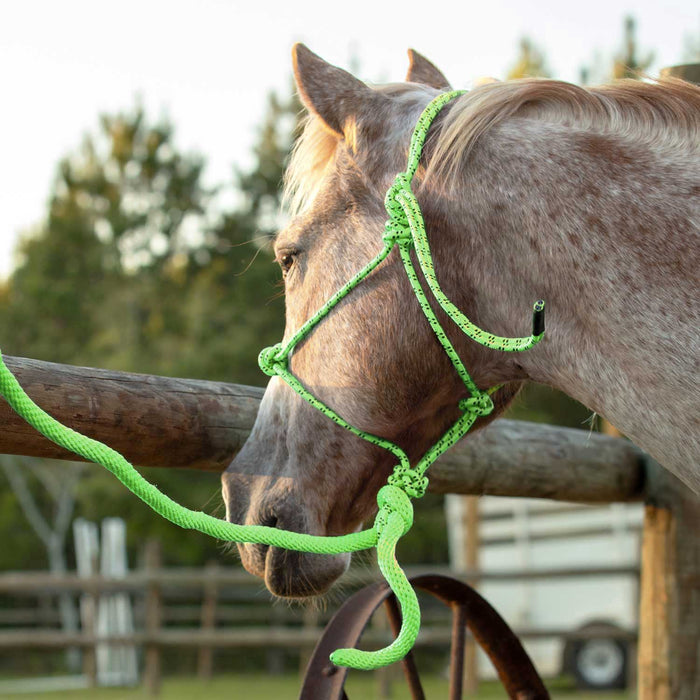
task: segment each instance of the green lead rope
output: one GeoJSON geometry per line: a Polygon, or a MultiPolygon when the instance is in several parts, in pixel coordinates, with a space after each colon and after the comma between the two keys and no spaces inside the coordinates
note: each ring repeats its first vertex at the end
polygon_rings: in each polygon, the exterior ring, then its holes
{"type": "Polygon", "coordinates": [[[500,386],[483,391],[475,385],[440,324],[422,288],[410,254],[414,247],[420,268],[431,292],[447,314],[469,337],[487,347],[505,351],[524,351],[535,345],[544,336],[544,302],[538,300],[534,307],[532,336],[520,338],[504,338],[485,332],[470,322],[445,296],[437,280],[420,207],[411,189],[429,127],[441,108],[463,92],[456,91],[440,95],[427,106],[417,123],[411,141],[406,172],[398,174],[386,196],[385,205],[389,215],[384,234],[383,250],[325,303],[284,345],[278,344],[264,349],[259,356],[260,367],[268,376],[278,376],[306,401],[336,423],[364,440],[387,450],[399,461],[377,496],[378,512],[372,528],[343,536],[314,536],[263,526],[238,525],[187,508],[175,502],[142,477],[122,455],[100,442],[82,435],[56,421],[30,399],[0,357],[0,391],[12,408],[39,432],[60,446],[108,469],[130,490],[164,518],[181,527],[198,531],[221,540],[245,543],[260,543],[291,550],[325,554],[347,553],[377,547],[379,569],[399,602],[402,615],[401,630],[394,642],[386,648],[370,652],[353,649],[339,649],[331,654],[331,661],[339,666],[370,670],[391,664],[401,659],[412,649],[420,627],[420,611],[415,592],[397,561],[395,551],[398,541],[411,527],[413,520],[412,498],[420,498],[425,492],[428,482],[425,472],[442,454],[464,436],[478,417],[488,415],[494,408],[490,397],[500,386]],[[289,358],[294,349],[329,314],[331,310],[387,258],[396,245],[409,280],[424,315],[471,396],[458,402],[462,415],[413,467],[404,451],[392,442],[352,426],[336,412],[313,395],[289,369],[289,358]]]}

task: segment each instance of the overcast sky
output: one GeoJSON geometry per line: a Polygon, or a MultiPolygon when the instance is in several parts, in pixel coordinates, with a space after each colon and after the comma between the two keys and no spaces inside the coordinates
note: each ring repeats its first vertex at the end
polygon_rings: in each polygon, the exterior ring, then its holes
{"type": "Polygon", "coordinates": [[[502,77],[514,60],[519,37],[527,34],[543,49],[555,78],[577,81],[581,65],[591,63],[597,51],[605,63],[621,45],[624,15],[631,13],[637,18],[639,43],[643,50],[653,49],[656,56],[652,75],[661,67],[681,62],[686,37],[700,35],[700,15],[697,0],[589,0],[585,2],[494,0],[479,2],[351,0],[347,2],[275,0],[121,0],[117,3],[95,0],[3,1],[0,11],[0,71],[2,90],[0,117],[0,276],[8,273],[17,235],[42,219],[57,160],[80,144],[82,133],[95,129],[99,112],[129,110],[139,94],[152,119],[166,113],[175,124],[177,146],[203,154],[207,160],[206,179],[211,184],[229,181],[234,165],[250,165],[250,150],[269,89],[286,89],[290,73],[290,48],[295,41],[302,41],[330,62],[347,67],[353,53],[359,58],[363,79],[402,81],[407,67],[406,49],[411,46],[431,58],[457,87],[468,86],[471,79],[483,75],[502,77]]]}

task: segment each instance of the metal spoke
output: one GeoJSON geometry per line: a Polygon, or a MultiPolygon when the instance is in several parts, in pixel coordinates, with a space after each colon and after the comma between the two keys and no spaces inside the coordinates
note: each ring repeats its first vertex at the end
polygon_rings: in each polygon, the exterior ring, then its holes
{"type": "Polygon", "coordinates": [[[464,606],[459,604],[452,604],[452,627],[449,696],[450,700],[460,700],[462,697],[464,666],[465,643],[466,627],[467,622],[466,615],[466,610],[464,606]]]}
{"type": "MultiPolygon", "coordinates": [[[[548,693],[520,642],[497,612],[473,589],[459,580],[439,575],[428,575],[414,577],[410,582],[415,588],[430,593],[452,609],[451,666],[449,700],[460,700],[463,690],[464,655],[467,629],[491,660],[509,697],[515,699],[548,700],[548,693]]],[[[300,695],[300,700],[348,700],[343,687],[349,669],[331,664],[328,658],[330,653],[340,647],[355,647],[375,611],[384,603],[393,633],[397,634],[401,626],[401,612],[395,597],[385,582],[378,582],[358,591],[339,609],[327,626],[309,662],[300,695]]],[[[402,662],[404,674],[414,700],[426,700],[413,654],[409,653],[402,662]]]]}
{"type": "MultiPolygon", "coordinates": [[[[404,658],[401,662],[403,671],[412,696],[413,700],[425,700],[425,696],[419,676],[413,653],[411,650],[404,658]]],[[[386,599],[385,606],[390,625],[395,636],[400,632],[402,619],[400,609],[395,596],[392,595],[386,599]]]]}

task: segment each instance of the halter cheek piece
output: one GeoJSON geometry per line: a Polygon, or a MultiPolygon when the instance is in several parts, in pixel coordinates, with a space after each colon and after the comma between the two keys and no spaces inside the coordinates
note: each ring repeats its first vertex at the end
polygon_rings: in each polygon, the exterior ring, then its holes
{"type": "Polygon", "coordinates": [[[336,665],[369,670],[388,665],[402,659],[412,649],[420,627],[420,611],[415,593],[395,557],[396,543],[411,527],[413,519],[412,499],[423,496],[428,484],[425,472],[442,454],[464,436],[478,417],[487,415],[493,411],[491,396],[500,386],[484,391],[478,389],[443,330],[422,289],[410,252],[414,247],[421,272],[436,301],[460,329],[476,342],[493,349],[505,351],[524,351],[534,346],[544,336],[544,301],[537,301],[534,306],[532,336],[520,338],[504,338],[487,333],[473,324],[446,297],[437,281],[420,207],[411,189],[429,127],[443,106],[463,93],[455,91],[440,95],[427,106],[418,121],[411,139],[407,170],[397,175],[386,196],[385,205],[389,216],[383,236],[384,246],[381,252],[326,302],[286,343],[265,348],[259,355],[260,368],[269,376],[278,376],[306,401],[332,420],[355,435],[390,452],[398,462],[387,482],[377,494],[378,512],[372,528],[348,535],[329,537],[307,535],[264,526],[244,526],[220,520],[202,512],[190,510],[176,503],[143,478],[123,456],[105,445],[63,426],[37,406],[25,393],[0,357],[0,391],[14,410],[41,433],[59,445],[107,468],[129,489],[163,517],[184,528],[197,530],[222,540],[246,543],[258,543],[298,551],[331,554],[345,553],[377,547],[379,569],[399,601],[402,615],[402,627],[396,640],[386,648],[371,652],[341,648],[331,654],[331,661],[336,665]],[[460,417],[412,468],[405,451],[389,441],[350,425],[337,413],[309,392],[289,370],[289,358],[293,350],[331,312],[333,308],[386,259],[397,245],[410,284],[426,318],[469,393],[470,397],[459,401],[460,417]]]}

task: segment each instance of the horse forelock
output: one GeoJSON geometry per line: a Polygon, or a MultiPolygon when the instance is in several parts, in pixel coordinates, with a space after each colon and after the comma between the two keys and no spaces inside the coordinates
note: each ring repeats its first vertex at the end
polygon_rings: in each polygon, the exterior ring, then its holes
{"type": "Polygon", "coordinates": [[[379,100],[374,111],[371,103],[364,106],[364,111],[347,120],[343,140],[326,127],[317,115],[310,113],[305,116],[300,126],[300,135],[294,146],[284,179],[283,206],[292,217],[301,213],[313,202],[324,180],[332,169],[339,144],[344,143],[351,153],[356,153],[360,147],[359,131],[372,134],[365,140],[372,141],[372,149],[383,169],[392,170],[392,175],[403,167],[408,151],[407,137],[401,151],[396,153],[391,146],[398,142],[405,133],[411,132],[424,105],[438,93],[435,89],[415,84],[393,83],[372,87],[379,95],[390,98],[391,104],[397,107],[395,118],[388,120],[386,110],[387,103],[379,100]],[[388,121],[392,126],[391,132],[384,133],[385,139],[392,141],[391,145],[379,142],[378,133],[385,132],[388,121]],[[396,157],[400,159],[396,163],[392,162],[396,157]],[[401,116],[407,117],[402,124],[401,116]]]}
{"type": "Polygon", "coordinates": [[[334,157],[338,142],[337,137],[324,127],[320,118],[309,112],[301,122],[301,132],[295,143],[284,177],[283,206],[291,216],[297,216],[304,208],[305,204],[313,199],[334,157]]]}
{"type": "Polygon", "coordinates": [[[695,150],[700,142],[700,88],[678,79],[664,78],[653,82],[622,80],[594,88],[584,88],[565,82],[546,79],[528,79],[491,83],[481,86],[460,97],[449,110],[435,143],[435,149],[426,173],[426,180],[456,184],[458,174],[481,137],[499,124],[514,116],[565,126],[577,130],[632,139],[636,142],[643,141],[660,148],[695,150]]]}

